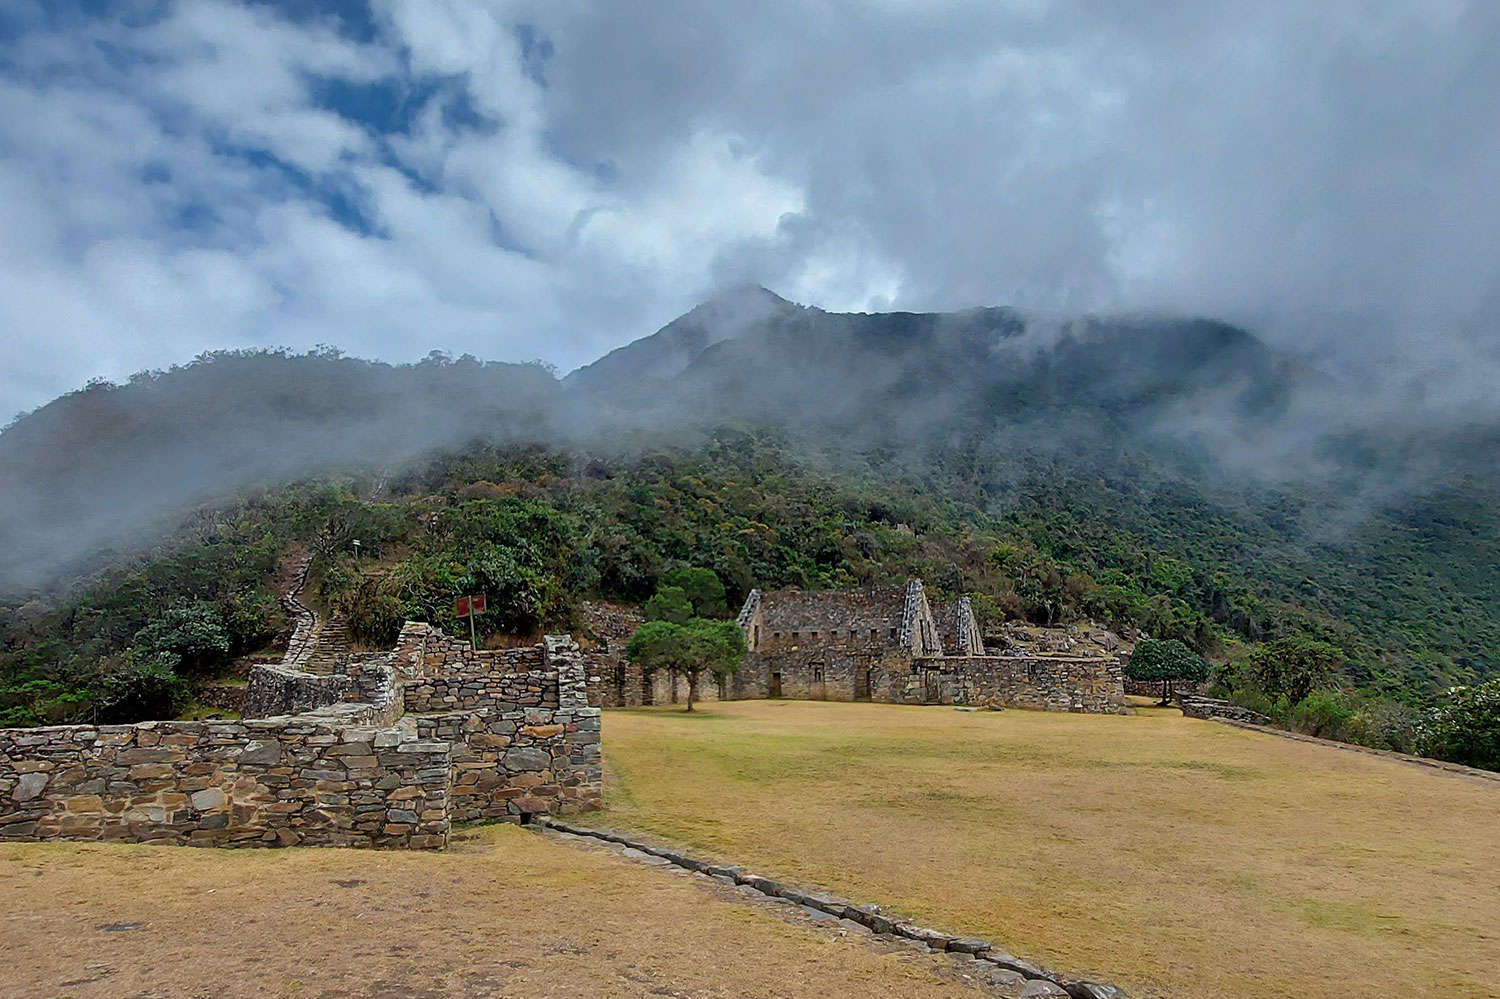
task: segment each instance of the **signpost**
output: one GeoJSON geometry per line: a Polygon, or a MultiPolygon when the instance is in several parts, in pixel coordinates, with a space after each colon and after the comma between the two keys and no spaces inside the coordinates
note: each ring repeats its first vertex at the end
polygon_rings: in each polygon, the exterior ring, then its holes
{"type": "Polygon", "coordinates": [[[459,597],[455,599],[455,615],[460,618],[468,617],[471,633],[471,646],[477,650],[477,639],[474,621],[474,616],[486,612],[486,602],[485,595],[481,593],[476,595],[459,597]]]}

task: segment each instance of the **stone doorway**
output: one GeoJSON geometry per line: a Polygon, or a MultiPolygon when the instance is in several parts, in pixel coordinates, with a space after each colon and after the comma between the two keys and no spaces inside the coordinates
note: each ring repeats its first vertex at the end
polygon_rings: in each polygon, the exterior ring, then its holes
{"type": "Polygon", "coordinates": [[[941,682],[939,670],[929,669],[923,672],[923,704],[936,704],[941,703],[941,682]]]}
{"type": "Polygon", "coordinates": [[[871,701],[871,665],[868,659],[856,660],[854,667],[854,700],[859,701],[871,701]]]}
{"type": "Polygon", "coordinates": [[[778,698],[782,697],[782,677],[780,672],[771,672],[769,681],[767,697],[772,698],[778,698]]]}

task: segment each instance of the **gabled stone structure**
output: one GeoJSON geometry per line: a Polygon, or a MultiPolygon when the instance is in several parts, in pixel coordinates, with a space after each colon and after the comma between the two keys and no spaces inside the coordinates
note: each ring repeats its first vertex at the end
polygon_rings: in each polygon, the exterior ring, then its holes
{"type": "Polygon", "coordinates": [[[1116,657],[1027,654],[988,655],[968,598],[931,606],[921,581],[913,578],[903,587],[818,591],[752,591],[737,618],[750,650],[732,684],[733,698],[787,697],[800,699],[962,704],[993,707],[1012,706],[1074,712],[1119,713],[1125,710],[1122,670],[1116,657]]]}
{"type": "Polygon", "coordinates": [[[733,698],[782,697],[822,700],[892,700],[890,693],[911,670],[911,662],[943,653],[938,626],[920,580],[912,580],[905,586],[849,590],[809,591],[794,590],[752,591],[737,619],[750,650],[732,684],[733,698]]]}

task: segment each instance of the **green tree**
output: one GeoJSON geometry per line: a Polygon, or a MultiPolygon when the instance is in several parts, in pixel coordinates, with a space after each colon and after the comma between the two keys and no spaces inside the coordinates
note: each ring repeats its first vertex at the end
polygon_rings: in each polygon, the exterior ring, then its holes
{"type": "Polygon", "coordinates": [[[1432,710],[1420,731],[1418,744],[1423,755],[1493,771],[1500,771],[1500,678],[1476,685],[1451,688],[1446,703],[1432,710]]]}
{"type": "Polygon", "coordinates": [[[1143,638],[1137,644],[1131,654],[1125,669],[1126,676],[1133,680],[1162,683],[1162,698],[1160,704],[1166,706],[1169,702],[1172,681],[1202,682],[1206,678],[1208,668],[1206,661],[1177,639],[1159,640],[1143,638]]]}
{"type": "Polygon", "coordinates": [[[703,674],[725,677],[737,671],[746,649],[742,632],[733,622],[694,618],[682,624],[664,620],[647,621],[633,635],[626,648],[627,658],[638,665],[647,677],[663,669],[686,676],[688,683],[687,711],[692,712],[697,684],[703,674]]]}
{"type": "Polygon", "coordinates": [[[1270,697],[1285,697],[1288,709],[1297,705],[1316,687],[1323,685],[1348,664],[1341,650],[1331,644],[1301,635],[1277,639],[1261,646],[1251,653],[1249,663],[1251,680],[1270,697]]]}
{"type": "Polygon", "coordinates": [[[643,606],[643,614],[647,622],[665,621],[684,626],[693,615],[693,605],[684,590],[680,587],[663,585],[643,606]]]}
{"type": "Polygon", "coordinates": [[[718,618],[727,616],[728,610],[725,587],[715,572],[707,568],[682,566],[671,570],[664,574],[661,581],[662,586],[680,588],[691,603],[694,616],[704,618],[718,618]]]}
{"type": "Polygon", "coordinates": [[[231,648],[231,638],[221,610],[216,604],[206,601],[176,603],[159,617],[153,620],[136,634],[135,643],[147,657],[169,656],[187,672],[200,674],[212,672],[226,662],[231,648]]]}

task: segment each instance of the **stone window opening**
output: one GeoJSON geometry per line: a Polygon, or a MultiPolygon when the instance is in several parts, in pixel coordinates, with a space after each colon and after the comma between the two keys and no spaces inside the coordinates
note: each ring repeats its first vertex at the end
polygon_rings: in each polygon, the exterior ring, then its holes
{"type": "Polygon", "coordinates": [[[879,637],[878,629],[870,629],[870,636],[871,641],[877,641],[879,637]]]}
{"type": "Polygon", "coordinates": [[[1027,677],[1028,681],[1034,681],[1038,678],[1039,670],[1039,665],[1035,660],[1028,662],[1027,669],[1027,677]]]}
{"type": "Polygon", "coordinates": [[[814,683],[820,683],[824,681],[823,667],[816,665],[812,667],[812,679],[814,683]]]}
{"type": "Polygon", "coordinates": [[[892,627],[889,632],[889,636],[891,640],[897,639],[898,635],[898,629],[892,627]]]}
{"type": "Polygon", "coordinates": [[[810,641],[816,641],[819,636],[819,632],[813,630],[810,634],[810,641]]]}

